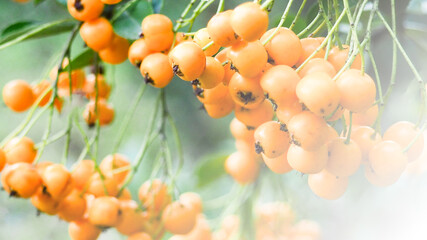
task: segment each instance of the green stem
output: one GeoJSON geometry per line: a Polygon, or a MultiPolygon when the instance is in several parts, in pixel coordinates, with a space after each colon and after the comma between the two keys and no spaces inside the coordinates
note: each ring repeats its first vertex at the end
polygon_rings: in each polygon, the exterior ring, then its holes
{"type": "Polygon", "coordinates": [[[224,6],[225,0],[220,0],[220,3],[219,1],[217,12],[216,11],[217,14],[223,11],[224,11],[224,6]]]}
{"type": "MultiPolygon", "coordinates": [[[[289,0],[289,1],[286,8],[281,17],[280,21],[277,26],[273,32],[262,44],[265,45],[277,34],[279,30],[284,24],[287,16],[293,3],[293,0],[289,0]]],[[[267,3],[267,2],[263,4],[263,5],[267,3]]]]}
{"type": "Polygon", "coordinates": [[[343,2],[344,4],[344,8],[348,18],[353,41],[358,49],[361,57],[361,70],[362,74],[364,73],[365,69],[365,63],[363,49],[358,38],[357,31],[357,25],[355,25],[355,23],[353,19],[353,17],[349,8],[349,5],[348,0],[344,0],[343,2]]]}
{"type": "MultiPolygon", "coordinates": [[[[47,145],[51,144],[57,141],[63,137],[67,134],[67,131],[65,130],[60,132],[59,132],[51,137],[47,140],[47,145]]],[[[37,148],[38,150],[41,146],[42,147],[43,142],[41,142],[35,145],[36,150],[37,148]]]]}
{"type": "Polygon", "coordinates": [[[68,159],[69,153],[70,144],[71,140],[71,132],[73,124],[72,125],[74,112],[73,110],[70,115],[68,117],[68,121],[66,133],[66,141],[63,155],[62,160],[62,164],[65,165],[68,159]]]}
{"type": "Polygon", "coordinates": [[[322,15],[321,11],[320,9],[316,16],[305,29],[304,29],[299,33],[297,35],[300,39],[305,34],[316,24],[318,20],[322,15]]]}
{"type": "Polygon", "coordinates": [[[193,6],[197,1],[198,0],[191,0],[189,4],[186,7],[180,17],[177,21],[177,25],[175,26],[174,31],[176,33],[181,28],[184,21],[184,19],[189,12],[193,6]]]}
{"type": "Polygon", "coordinates": [[[205,51],[214,44],[214,41],[212,41],[210,42],[203,47],[202,50],[205,51]]]}
{"type": "Polygon", "coordinates": [[[404,153],[408,152],[410,149],[424,133],[424,129],[425,130],[427,126],[427,122],[425,122],[422,127],[418,132],[416,136],[412,140],[402,151],[404,153]]]}
{"type": "MultiPolygon", "coordinates": [[[[303,0],[303,1],[296,15],[289,28],[291,30],[292,30],[300,16],[302,12],[303,8],[304,8],[307,1],[308,0],[303,0]]],[[[288,4],[289,6],[289,3],[288,4]]]]}
{"type": "Polygon", "coordinates": [[[139,0],[131,0],[125,4],[119,9],[117,11],[111,19],[111,23],[114,23],[124,12],[135,4],[141,1],[139,0]]]}
{"type": "Polygon", "coordinates": [[[350,111],[349,114],[349,124],[348,129],[347,138],[345,142],[345,144],[349,144],[350,142],[352,130],[352,126],[353,112],[350,111]]]}

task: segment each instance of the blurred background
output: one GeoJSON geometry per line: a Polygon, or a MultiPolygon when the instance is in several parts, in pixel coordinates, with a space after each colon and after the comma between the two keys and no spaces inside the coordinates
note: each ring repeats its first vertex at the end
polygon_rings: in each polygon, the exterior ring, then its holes
{"type": "MultiPolygon", "coordinates": [[[[292,206],[298,219],[310,219],[318,222],[322,230],[322,240],[376,240],[380,239],[399,240],[427,240],[427,192],[425,185],[427,178],[425,173],[427,158],[425,153],[422,159],[408,169],[397,183],[387,188],[374,187],[364,178],[363,169],[350,179],[350,184],[346,193],[341,199],[334,201],[323,200],[312,193],[307,185],[307,177],[293,171],[280,177],[263,170],[262,189],[258,196],[260,202],[277,201],[286,201],[292,206]],[[274,184],[281,184],[286,192],[279,194],[274,184]]],[[[225,174],[222,165],[223,157],[235,151],[234,142],[229,131],[229,124],[233,115],[217,120],[208,117],[195,97],[190,84],[177,78],[166,89],[168,107],[178,126],[185,154],[185,166],[179,178],[177,186],[181,192],[198,191],[206,201],[231,192],[233,180],[225,174]]],[[[37,82],[46,77],[52,67],[56,65],[68,35],[61,35],[23,42],[0,51],[0,89],[12,79],[21,79],[31,82],[37,82]]],[[[56,217],[38,215],[28,200],[12,199],[4,192],[0,192],[0,239],[24,240],[29,239],[68,239],[67,224],[56,217]]],[[[398,0],[396,4],[399,39],[424,78],[427,67],[427,0],[398,0]]],[[[114,123],[101,131],[99,155],[101,159],[110,153],[123,119],[133,98],[143,81],[138,69],[126,62],[117,66],[106,66],[106,78],[113,86],[111,100],[117,113],[114,123]]],[[[419,90],[413,75],[402,56],[398,53],[397,83],[383,118],[383,129],[399,120],[416,121],[419,113],[419,90]]],[[[32,3],[21,5],[8,0],[0,0],[0,30],[13,23],[28,20],[42,23],[70,17],[65,8],[53,0],[48,0],[36,6],[32,3]]],[[[143,139],[158,90],[148,87],[128,130],[119,152],[134,160],[143,139]]],[[[375,24],[371,47],[378,65],[383,89],[387,87],[390,80],[392,52],[392,40],[381,24],[375,24]]],[[[4,139],[25,117],[27,113],[12,113],[0,99],[0,139],[4,139]]],[[[159,148],[153,146],[146,157],[130,187],[135,199],[138,187],[148,178],[152,168],[152,161],[159,148]]],[[[78,106],[82,110],[86,103],[84,98],[74,97],[72,102],[67,101],[62,114],[56,114],[54,119],[53,134],[65,128],[68,114],[73,107],[78,106]]],[[[162,12],[175,21],[189,0],[165,0],[162,12]]],[[[79,133],[73,129],[70,155],[67,164],[70,168],[84,147],[84,143],[79,133]]],[[[60,162],[64,140],[48,146],[41,160],[60,162]]],[[[318,13],[310,7],[316,1],[308,1],[306,9],[296,27],[297,33],[318,13]]],[[[42,117],[28,134],[36,143],[40,141],[47,123],[47,117],[42,117]]],[[[276,25],[288,1],[281,0],[276,2],[270,16],[270,27],[276,25]]],[[[217,9],[214,4],[196,20],[194,30],[202,28],[217,9]]],[[[126,239],[110,229],[101,235],[100,239],[126,239]]],[[[390,1],[380,0],[380,8],[385,16],[390,17],[390,1]]],[[[72,50],[73,57],[85,48],[78,36],[72,50]]],[[[214,218],[222,208],[207,206],[206,213],[209,218],[214,218]]],[[[233,8],[243,0],[226,0],[226,8],[233,8]]],[[[296,4],[287,22],[291,22],[300,4],[296,4]]],[[[368,60],[368,74],[374,76],[368,60]]],[[[95,130],[85,128],[90,136],[95,130]]],[[[346,34],[344,25],[341,30],[346,34]]]]}

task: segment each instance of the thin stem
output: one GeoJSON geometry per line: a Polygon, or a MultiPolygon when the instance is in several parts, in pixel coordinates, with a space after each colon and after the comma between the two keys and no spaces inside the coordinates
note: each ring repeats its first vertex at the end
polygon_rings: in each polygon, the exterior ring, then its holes
{"type": "MultiPolygon", "coordinates": [[[[303,1],[296,15],[289,28],[291,30],[292,30],[300,16],[302,12],[303,8],[304,8],[307,1],[308,0],[303,0],[303,1]]],[[[289,6],[289,3],[288,4],[289,6]]]]}
{"type": "Polygon", "coordinates": [[[353,19],[353,17],[349,8],[349,5],[348,0],[345,0],[343,1],[344,5],[344,10],[346,13],[350,24],[350,28],[352,36],[353,41],[358,49],[361,56],[361,70],[362,74],[364,73],[365,69],[365,62],[363,54],[363,48],[362,48],[359,40],[357,34],[357,25],[355,25],[355,23],[353,19]]]}
{"type": "Polygon", "coordinates": [[[146,88],[146,84],[141,84],[141,86],[132,104],[131,103],[130,111],[127,111],[119,130],[117,140],[113,148],[113,153],[117,152],[123,140],[124,135],[135,112],[137,108],[139,103],[142,98],[146,88]]]}
{"type": "Polygon", "coordinates": [[[28,133],[39,119],[39,118],[50,108],[46,107],[42,109],[31,119],[31,120],[26,126],[24,130],[21,132],[20,136],[26,136],[28,133]]]}
{"type": "MultiPolygon", "coordinates": [[[[287,16],[293,3],[293,0],[289,0],[289,1],[285,10],[281,17],[280,21],[277,26],[273,32],[262,44],[265,45],[277,34],[279,30],[283,25],[285,22],[287,16]]],[[[267,2],[263,4],[263,6],[268,2],[267,0],[267,2]]]]}
{"type": "Polygon", "coordinates": [[[326,24],[326,23],[325,19],[324,21],[322,21],[320,25],[307,36],[310,37],[314,37],[319,31],[323,29],[323,28],[326,24]]]}
{"type": "Polygon", "coordinates": [[[168,117],[168,121],[170,126],[171,126],[172,132],[174,136],[174,139],[178,153],[179,162],[178,167],[174,175],[173,179],[175,179],[179,174],[184,164],[184,157],[181,140],[179,134],[177,127],[171,115],[170,114],[166,117],[168,117]]]}
{"type": "Polygon", "coordinates": [[[349,115],[349,124],[348,129],[347,138],[345,142],[345,144],[349,144],[350,143],[352,128],[353,111],[352,113],[350,110],[349,115]]]}
{"type": "Polygon", "coordinates": [[[72,111],[68,118],[68,122],[66,132],[66,141],[63,155],[62,160],[62,164],[65,165],[68,159],[69,153],[70,144],[71,140],[71,132],[73,124],[72,125],[73,119],[74,111],[72,111]]]}
{"type": "Polygon", "coordinates": [[[305,34],[316,24],[318,20],[321,16],[322,14],[320,10],[319,11],[316,16],[311,22],[308,26],[299,33],[296,35],[300,38],[305,34]]]}
{"type": "Polygon", "coordinates": [[[50,111],[49,114],[47,125],[47,127],[42,141],[43,141],[42,145],[39,150],[36,158],[34,162],[34,164],[37,164],[39,160],[43,154],[44,151],[46,146],[47,146],[47,141],[50,135],[53,119],[54,108],[51,106],[49,106],[50,111]]]}
{"type": "Polygon", "coordinates": [[[182,13],[180,17],[177,21],[178,24],[175,26],[174,30],[175,34],[182,26],[184,19],[191,9],[196,2],[198,0],[191,0],[189,4],[186,7],[182,13]]]}
{"type": "Polygon", "coordinates": [[[205,51],[214,44],[214,41],[212,41],[210,42],[203,47],[202,50],[205,51]]]}
{"type": "Polygon", "coordinates": [[[224,6],[225,0],[220,0],[220,3],[219,1],[217,12],[216,11],[217,14],[223,11],[224,11],[224,6]]]}
{"type": "MultiPolygon", "coordinates": [[[[51,144],[57,141],[63,137],[67,134],[67,131],[65,130],[60,132],[59,132],[56,134],[50,137],[47,141],[47,145],[51,144]]],[[[35,145],[36,150],[37,149],[41,147],[43,143],[44,142],[41,142],[35,145]]]]}
{"type": "Polygon", "coordinates": [[[418,132],[416,136],[414,138],[402,151],[404,153],[408,152],[411,148],[424,133],[424,129],[425,130],[427,126],[427,122],[425,122],[422,127],[418,132]]]}

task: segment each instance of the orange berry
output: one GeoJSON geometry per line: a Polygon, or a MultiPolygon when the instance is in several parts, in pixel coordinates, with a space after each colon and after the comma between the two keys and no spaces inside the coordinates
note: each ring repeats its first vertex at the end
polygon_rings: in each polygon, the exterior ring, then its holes
{"type": "Polygon", "coordinates": [[[173,24],[171,20],[167,16],[160,14],[153,14],[144,18],[141,25],[142,32],[145,40],[149,49],[154,52],[159,52],[168,50],[171,46],[173,42],[174,37],[173,28],[173,24]]]}
{"type": "Polygon", "coordinates": [[[148,83],[158,88],[163,88],[167,86],[171,81],[174,75],[173,70],[169,62],[169,59],[167,55],[162,53],[154,53],[147,56],[143,61],[140,67],[141,74],[144,78],[146,83],[148,83]]]}
{"type": "Polygon", "coordinates": [[[230,94],[226,94],[220,101],[212,104],[204,104],[204,108],[209,116],[216,119],[224,117],[228,115],[233,111],[235,106],[234,102],[231,97],[230,94]]]}
{"type": "Polygon", "coordinates": [[[62,219],[68,222],[82,220],[84,216],[86,209],[86,201],[83,196],[82,196],[80,191],[76,190],[73,190],[70,194],[60,201],[58,208],[58,216],[62,219]]]}
{"type": "Polygon", "coordinates": [[[300,77],[302,78],[310,74],[320,72],[326,73],[329,77],[333,78],[336,74],[337,73],[333,65],[323,58],[312,58],[306,63],[299,73],[300,77]]]}
{"type": "MultiPolygon", "coordinates": [[[[194,38],[194,42],[200,46],[202,48],[203,48],[212,41],[212,38],[211,38],[207,29],[208,28],[202,28],[195,33],[194,38]]],[[[216,54],[220,48],[219,44],[213,43],[211,46],[204,50],[205,55],[208,56],[212,56],[216,54]]]]}
{"type": "Polygon", "coordinates": [[[230,59],[232,64],[238,73],[239,72],[243,77],[253,78],[260,74],[266,65],[268,58],[267,52],[264,47],[259,41],[250,42],[242,41],[237,44],[233,45],[228,52],[228,56],[230,59]]]}
{"type": "Polygon", "coordinates": [[[259,4],[252,2],[245,2],[236,7],[233,11],[229,20],[232,27],[235,32],[244,40],[249,42],[257,40],[267,31],[269,21],[267,12],[262,9],[259,4]]]}
{"type": "Polygon", "coordinates": [[[274,158],[270,158],[266,156],[263,153],[261,154],[265,164],[266,164],[269,169],[275,173],[280,174],[286,173],[291,171],[293,168],[289,165],[287,157],[287,149],[283,154],[279,156],[274,158]]]}
{"type": "Polygon", "coordinates": [[[114,31],[112,26],[108,20],[102,17],[88,21],[84,22],[80,28],[80,35],[85,43],[92,49],[97,52],[108,47],[112,43],[114,36],[114,31]]]}
{"type": "Polygon", "coordinates": [[[236,44],[240,39],[238,35],[234,31],[231,25],[230,21],[233,10],[229,10],[222,12],[215,15],[210,19],[207,25],[207,30],[210,36],[215,43],[223,47],[227,47],[236,44]]]}
{"type": "Polygon", "coordinates": [[[94,161],[90,160],[82,160],[76,164],[71,172],[71,176],[74,187],[81,190],[84,189],[95,170],[95,166],[94,161]]]}
{"type": "Polygon", "coordinates": [[[173,234],[187,234],[192,230],[195,225],[197,216],[196,213],[189,204],[184,202],[177,201],[168,205],[163,212],[162,217],[162,221],[164,225],[165,229],[173,234]]]}
{"type": "Polygon", "coordinates": [[[129,44],[128,40],[124,38],[117,35],[115,35],[110,45],[103,49],[98,52],[99,56],[102,60],[103,61],[110,64],[119,64],[123,62],[127,59],[128,56],[129,44]]]}
{"type": "Polygon", "coordinates": [[[119,3],[123,0],[100,0],[105,4],[110,4],[110,5],[119,3]]]}
{"type": "Polygon", "coordinates": [[[292,117],[302,112],[302,106],[299,102],[298,100],[288,102],[280,104],[282,105],[277,106],[276,113],[276,115],[279,121],[285,124],[287,124],[292,117]]]}
{"type": "Polygon", "coordinates": [[[222,65],[216,58],[210,57],[206,57],[206,67],[203,73],[199,76],[198,80],[200,84],[200,87],[204,89],[210,89],[215,87],[223,81],[225,73],[224,67],[222,65]]]}
{"type": "Polygon", "coordinates": [[[362,75],[361,70],[351,69],[342,73],[336,82],[341,94],[341,99],[340,104],[345,108],[353,112],[363,112],[367,110],[372,106],[375,101],[376,93],[376,87],[374,82],[370,76],[365,73],[362,75]]]}
{"type": "Polygon", "coordinates": [[[14,164],[20,162],[32,163],[37,155],[37,151],[35,147],[34,143],[30,138],[26,137],[18,138],[20,137],[16,137],[7,142],[3,149],[6,156],[6,160],[8,164],[14,164]]]}
{"type": "Polygon", "coordinates": [[[38,105],[40,107],[42,107],[46,105],[50,100],[52,96],[52,88],[50,82],[46,80],[42,80],[42,81],[38,83],[32,88],[34,96],[34,102],[36,102],[40,99],[41,99],[38,105]]]}
{"type": "Polygon", "coordinates": [[[244,107],[238,106],[236,106],[235,111],[235,116],[236,118],[247,126],[252,127],[257,127],[262,124],[269,121],[273,118],[274,114],[273,109],[269,101],[265,100],[263,102],[259,104],[259,106],[253,109],[249,109],[244,107]]]}
{"type": "Polygon", "coordinates": [[[300,79],[299,75],[295,71],[294,69],[288,66],[282,65],[278,65],[280,66],[275,66],[265,72],[261,78],[260,84],[264,91],[267,95],[269,100],[270,100],[279,106],[285,105],[289,102],[293,102],[297,99],[296,94],[296,87],[300,79]]]}
{"type": "Polygon", "coordinates": [[[229,59],[227,55],[230,48],[226,48],[226,49],[221,50],[215,57],[221,64],[227,61],[229,62],[223,66],[224,72],[224,77],[222,81],[224,85],[228,86],[230,80],[236,71],[235,72],[232,68],[231,70],[231,64],[229,59]]]}
{"type": "MultiPolygon", "coordinates": [[[[313,52],[322,44],[323,40],[324,39],[318,38],[305,38],[300,40],[302,47],[302,54],[297,64],[297,66],[299,66],[309,57],[310,57],[313,52]]],[[[325,55],[325,51],[323,48],[312,57],[314,58],[323,58],[325,55]]]]}
{"type": "Polygon", "coordinates": [[[111,178],[115,178],[118,184],[119,184],[123,183],[127,176],[130,170],[130,163],[126,156],[119,154],[110,154],[104,158],[99,166],[100,169],[103,175],[107,176],[111,178]],[[120,170],[119,173],[115,171],[120,170]]]}
{"type": "Polygon", "coordinates": [[[1,172],[5,165],[7,160],[6,159],[6,155],[4,151],[5,150],[0,149],[0,172],[1,172]]]}
{"type": "Polygon", "coordinates": [[[212,238],[211,234],[212,235],[209,224],[205,218],[202,214],[199,214],[197,218],[196,223],[194,227],[188,234],[182,235],[176,235],[169,239],[170,240],[211,240],[212,238]]]}
{"type": "Polygon", "coordinates": [[[42,182],[40,176],[36,170],[31,164],[23,162],[19,162],[11,165],[7,165],[4,169],[1,175],[1,180],[4,190],[12,197],[29,198],[35,194],[40,186],[42,182]]]}
{"type": "Polygon", "coordinates": [[[231,97],[229,91],[228,87],[223,84],[219,84],[213,88],[209,89],[200,89],[198,90],[203,90],[196,94],[199,101],[205,104],[217,104],[222,102],[224,98],[229,97],[231,97]]]}
{"type": "Polygon", "coordinates": [[[95,226],[103,228],[107,227],[112,227],[116,226],[119,222],[120,218],[120,203],[116,198],[108,196],[103,196],[101,197],[95,198],[89,207],[89,211],[88,220],[95,226]]]}
{"type": "Polygon", "coordinates": [[[235,141],[235,146],[237,151],[246,153],[252,156],[252,157],[256,157],[260,155],[258,154],[257,154],[254,147],[255,143],[255,141],[254,139],[250,140],[239,140],[239,139],[235,141]]]}
{"type": "MultiPolygon", "coordinates": [[[[328,56],[328,61],[333,65],[336,70],[337,71],[341,70],[341,69],[345,64],[346,63],[349,56],[349,46],[347,45],[342,45],[343,49],[340,49],[339,46],[336,46],[331,49],[328,56]]],[[[361,69],[361,58],[360,54],[357,54],[351,66],[351,68],[356,69],[361,69]]]]}
{"type": "Polygon", "coordinates": [[[243,152],[234,152],[227,158],[225,162],[225,166],[226,172],[232,176],[234,180],[241,184],[248,184],[252,182],[257,178],[259,170],[259,165],[258,161],[254,157],[247,153],[243,152]]]}
{"type": "Polygon", "coordinates": [[[407,152],[409,162],[412,162],[418,159],[421,155],[424,149],[424,134],[420,133],[420,129],[414,124],[410,122],[404,121],[399,121],[389,127],[385,132],[383,138],[385,140],[389,140],[393,141],[397,143],[404,149],[407,147],[416,139],[416,140],[412,145],[407,152]]]}
{"type": "MultiPolygon", "coordinates": [[[[300,40],[296,34],[291,30],[287,28],[281,27],[278,31],[269,42],[265,45],[269,58],[269,62],[272,62],[277,65],[286,65],[291,67],[295,65],[299,60],[302,54],[303,49],[300,40]]],[[[263,44],[276,30],[276,28],[273,28],[268,31],[262,36],[261,41],[263,44]]]]}
{"type": "Polygon", "coordinates": [[[203,208],[202,203],[202,201],[201,196],[194,192],[187,192],[180,195],[179,200],[180,202],[188,204],[193,210],[196,214],[202,213],[203,208]]]}
{"type": "Polygon", "coordinates": [[[144,182],[139,189],[138,195],[141,202],[146,209],[150,213],[159,214],[172,200],[172,198],[168,191],[167,185],[165,185],[162,181],[158,179],[153,180],[144,182]]]}
{"type": "Polygon", "coordinates": [[[97,227],[92,224],[87,220],[84,220],[80,221],[70,222],[68,229],[71,240],[96,240],[102,231],[97,227]]]}
{"type": "Polygon", "coordinates": [[[104,179],[101,179],[99,173],[96,173],[91,176],[89,180],[88,179],[87,193],[92,194],[97,197],[104,196],[115,196],[118,194],[119,190],[118,183],[115,178],[107,176],[104,176],[104,179]]]}
{"type": "Polygon", "coordinates": [[[43,191],[43,187],[39,187],[39,188],[35,194],[31,197],[31,202],[36,209],[41,212],[50,215],[54,215],[57,213],[59,204],[57,200],[54,199],[48,194],[43,191]]]}
{"type": "Polygon", "coordinates": [[[235,73],[231,79],[229,83],[229,88],[230,94],[234,102],[239,105],[246,108],[251,109],[255,108],[259,106],[261,102],[263,102],[265,98],[263,89],[261,88],[260,81],[259,77],[254,78],[250,78],[244,77],[238,73],[235,73]]]}
{"type": "Polygon", "coordinates": [[[169,54],[170,60],[174,73],[182,79],[186,81],[192,81],[196,79],[201,76],[205,69],[206,65],[206,57],[201,47],[193,42],[183,42],[174,48],[169,54]]]}
{"type": "Polygon", "coordinates": [[[131,235],[138,232],[142,231],[144,229],[144,225],[147,220],[147,216],[145,215],[141,209],[139,209],[138,205],[135,201],[131,200],[123,200],[121,201],[120,202],[120,216],[121,220],[117,226],[116,227],[117,231],[125,235],[131,235]]]}
{"type": "Polygon", "coordinates": [[[325,144],[327,140],[328,126],[324,120],[324,119],[308,111],[304,111],[291,118],[287,126],[293,143],[309,151],[314,150],[320,147],[325,144]]]}
{"type": "MultiPolygon", "coordinates": [[[[352,116],[352,125],[366,126],[370,126],[374,124],[378,116],[378,105],[373,105],[367,110],[363,112],[353,113],[352,116]]],[[[350,119],[348,110],[345,110],[344,113],[346,124],[349,125],[349,121],[350,119]]]]}
{"type": "MultiPolygon", "coordinates": [[[[333,122],[338,120],[341,119],[345,111],[345,109],[340,105],[338,105],[338,106],[334,113],[330,115],[325,118],[328,122],[333,122]]],[[[353,115],[354,117],[354,114],[353,115]]]]}
{"type": "Polygon", "coordinates": [[[95,19],[99,17],[103,11],[104,7],[104,5],[101,1],[97,0],[68,0],[67,3],[68,10],[71,16],[76,19],[80,21],[87,21],[95,19]]]}
{"type": "MultiPolygon", "coordinates": [[[[76,69],[71,72],[71,89],[74,93],[74,91],[82,89],[85,83],[86,79],[85,72],[81,69],[76,69]]],[[[61,96],[68,96],[70,91],[70,82],[69,73],[67,72],[63,72],[59,74],[58,81],[58,85],[57,85],[59,90],[58,94],[61,96]]],[[[54,68],[51,73],[51,75],[52,79],[56,79],[57,72],[54,68]]]]}
{"type": "Polygon", "coordinates": [[[89,103],[87,104],[85,109],[83,113],[83,116],[85,120],[89,126],[93,126],[96,122],[98,119],[101,126],[110,124],[114,119],[114,110],[111,105],[107,103],[105,99],[100,99],[98,100],[98,104],[96,104],[94,99],[91,99],[89,103]],[[97,108],[97,113],[95,113],[95,108],[97,108]]]}
{"type": "Polygon", "coordinates": [[[340,198],[345,192],[347,188],[348,184],[348,177],[338,177],[330,173],[326,170],[324,170],[319,173],[315,174],[310,174],[308,177],[308,183],[311,190],[318,196],[322,198],[330,200],[334,200],[340,198]]]}
{"type": "Polygon", "coordinates": [[[152,238],[147,233],[143,232],[138,232],[140,233],[131,234],[133,235],[129,236],[127,240],[152,240],[152,238]]]}
{"type": "Polygon", "coordinates": [[[41,174],[41,177],[43,181],[43,187],[45,187],[45,191],[54,199],[59,200],[63,198],[69,194],[73,187],[71,175],[68,171],[63,165],[59,164],[52,164],[47,166],[41,174]]]}
{"type": "Polygon", "coordinates": [[[107,82],[105,79],[104,75],[100,74],[99,73],[97,77],[93,74],[90,74],[84,84],[83,89],[83,93],[84,91],[86,93],[86,97],[90,99],[95,99],[96,97],[96,86],[98,89],[98,98],[101,98],[108,99],[109,96],[111,91],[111,87],[107,82]],[[95,87],[96,83],[97,82],[97,87],[96,85],[95,87]],[[96,82],[95,81],[96,78],[96,82]]]}
{"type": "Polygon", "coordinates": [[[328,149],[326,145],[321,146],[314,150],[310,151],[304,149],[294,144],[291,144],[288,150],[287,157],[289,165],[294,169],[300,172],[308,174],[312,174],[317,173],[324,169],[327,164],[328,160],[328,149]]]}
{"type": "Polygon", "coordinates": [[[146,57],[152,53],[152,52],[148,47],[146,42],[145,39],[138,39],[131,44],[128,53],[128,58],[130,62],[134,65],[138,67],[140,67],[140,66],[142,62],[145,58],[146,57]]]}
{"type": "Polygon", "coordinates": [[[258,153],[262,153],[269,158],[274,158],[278,157],[287,151],[289,147],[289,133],[288,133],[285,125],[283,125],[276,121],[268,121],[256,128],[254,135],[256,152],[258,153]]]}
{"type": "Polygon", "coordinates": [[[349,141],[349,143],[346,143],[346,138],[338,137],[328,143],[328,154],[329,158],[328,163],[325,169],[330,173],[336,176],[341,177],[348,177],[354,174],[358,170],[361,163],[362,158],[360,149],[358,145],[352,140],[349,141]]]}
{"type": "Polygon", "coordinates": [[[373,146],[382,141],[382,139],[380,135],[372,128],[368,126],[360,126],[352,129],[351,138],[360,148],[362,156],[363,163],[367,163],[369,155],[369,153],[373,146]]]}
{"type": "Polygon", "coordinates": [[[312,112],[319,116],[328,116],[332,114],[337,108],[339,104],[340,100],[340,93],[336,83],[326,73],[317,72],[305,76],[301,80],[297,85],[296,89],[296,93],[300,101],[312,112]]]}
{"type": "Polygon", "coordinates": [[[389,184],[396,182],[407,166],[408,160],[407,156],[402,152],[402,148],[397,142],[384,140],[375,145],[370,151],[369,156],[369,163],[372,170],[380,179],[385,179],[389,184]]]}
{"type": "Polygon", "coordinates": [[[7,107],[16,112],[21,112],[25,111],[31,107],[34,102],[35,98],[31,85],[26,82],[22,80],[14,80],[7,83],[3,88],[2,96],[3,94],[3,100],[7,107]]]}
{"type": "Polygon", "coordinates": [[[230,129],[231,133],[236,140],[250,141],[254,141],[254,135],[255,129],[256,128],[248,127],[243,123],[236,118],[233,118],[233,119],[230,124],[230,129]]]}

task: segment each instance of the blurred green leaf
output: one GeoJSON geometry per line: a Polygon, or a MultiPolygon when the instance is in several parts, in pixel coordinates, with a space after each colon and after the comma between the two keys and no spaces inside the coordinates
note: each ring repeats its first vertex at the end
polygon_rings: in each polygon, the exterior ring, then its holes
{"type": "Polygon", "coordinates": [[[45,1],[46,0],[34,0],[34,3],[36,6],[45,1]]]}
{"type": "Polygon", "coordinates": [[[67,0],[56,0],[57,2],[65,6],[67,6],[67,0]]]}
{"type": "Polygon", "coordinates": [[[35,22],[31,21],[23,21],[21,22],[17,22],[13,24],[9,25],[9,26],[2,30],[0,37],[1,40],[8,37],[15,36],[19,35],[27,31],[36,24],[35,22]]]}
{"type": "Polygon", "coordinates": [[[116,33],[121,36],[128,39],[134,40],[138,39],[141,32],[141,23],[144,18],[148,15],[152,14],[153,10],[150,3],[146,1],[132,1],[128,3],[132,3],[134,4],[124,5],[125,10],[126,11],[122,12],[118,9],[117,14],[121,14],[113,21],[113,27],[116,33]]]}
{"type": "Polygon", "coordinates": [[[163,0],[151,0],[152,7],[155,13],[160,13],[161,10],[163,6],[163,0]]]}
{"type": "MultiPolygon", "coordinates": [[[[86,50],[81,53],[71,61],[71,65],[72,69],[79,69],[87,66],[93,63],[94,59],[95,53],[92,49],[88,48],[86,50]]],[[[68,71],[69,65],[67,65],[67,66],[63,68],[63,72],[64,72],[68,71]]]]}
{"type": "Polygon", "coordinates": [[[0,50],[18,43],[29,39],[45,37],[59,34],[65,32],[69,31],[74,28],[74,24],[72,19],[63,19],[65,20],[60,20],[47,23],[39,25],[31,24],[32,25],[22,23],[20,24],[15,23],[8,27],[2,31],[2,36],[0,40],[0,50]],[[3,37],[4,32],[8,33],[3,37]]]}
{"type": "Polygon", "coordinates": [[[222,177],[225,173],[224,165],[225,161],[229,155],[227,154],[222,154],[220,155],[211,155],[207,156],[205,160],[201,162],[197,168],[196,167],[197,182],[197,186],[199,187],[203,187],[210,184],[211,183],[222,177]]]}

